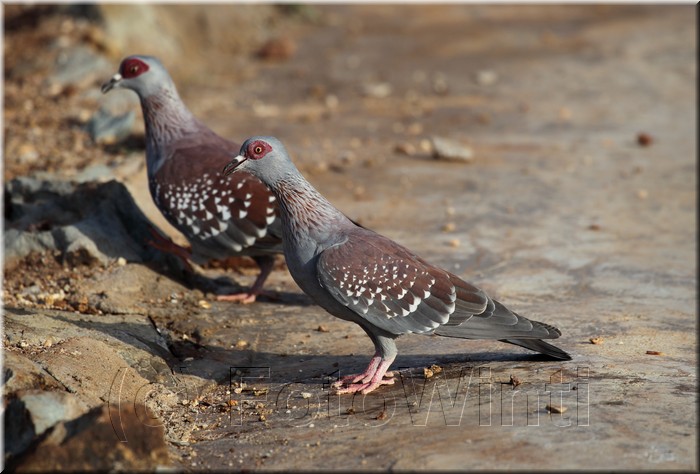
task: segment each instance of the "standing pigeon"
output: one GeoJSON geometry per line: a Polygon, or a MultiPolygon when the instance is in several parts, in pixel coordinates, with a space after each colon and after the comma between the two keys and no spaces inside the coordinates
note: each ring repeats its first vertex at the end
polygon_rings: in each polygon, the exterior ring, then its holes
{"type": "Polygon", "coordinates": [[[260,268],[260,273],[250,290],[239,294],[221,295],[217,299],[247,303],[254,303],[274,265],[274,255],[282,252],[281,237],[281,225],[275,196],[255,177],[245,172],[226,177],[214,171],[222,168],[239,149],[239,145],[219,136],[193,116],[181,100],[174,84],[166,69],[156,58],[147,56],[129,56],[122,61],[118,73],[102,86],[103,94],[115,88],[131,89],[138,94],[141,103],[146,129],[146,156],[149,187],[153,200],[166,219],[185,236],[191,245],[191,252],[154,232],[157,241],[154,246],[177,255],[187,264],[187,258],[201,264],[211,259],[222,260],[236,256],[248,256],[253,258],[260,268]]]}
{"type": "Polygon", "coordinates": [[[291,161],[283,145],[273,137],[253,137],[244,142],[239,154],[224,169],[223,174],[229,175],[238,170],[253,174],[269,187],[279,202],[284,235],[283,247],[288,268],[296,283],[323,308],[336,317],[359,324],[372,340],[376,351],[366,370],[361,374],[344,377],[334,385],[338,393],[371,392],[382,384],[393,384],[393,374],[386,372],[398,353],[394,339],[406,333],[430,334],[469,339],[495,339],[521,346],[559,360],[571,360],[567,353],[541,339],[556,339],[561,333],[557,328],[519,316],[488,296],[480,289],[452,274],[432,265],[398,244],[370,230],[358,227],[314,189],[303,177],[291,161]]]}

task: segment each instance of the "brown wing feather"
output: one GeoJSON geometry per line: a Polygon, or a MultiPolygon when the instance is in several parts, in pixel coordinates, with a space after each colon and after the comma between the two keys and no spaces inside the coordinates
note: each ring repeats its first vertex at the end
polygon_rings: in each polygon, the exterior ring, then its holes
{"type": "MultiPolygon", "coordinates": [[[[413,332],[422,333],[431,331],[449,322],[456,309],[457,291],[449,273],[428,264],[405,248],[386,238],[366,229],[357,229],[346,242],[326,249],[318,259],[319,281],[337,300],[376,326],[396,334],[413,332]]],[[[466,297],[461,309],[472,307],[474,312],[482,312],[487,305],[487,297],[474,286],[471,294],[467,288],[460,289],[466,297]]]]}
{"type": "Polygon", "coordinates": [[[241,172],[223,177],[221,170],[230,160],[235,148],[231,142],[225,142],[227,146],[221,143],[207,144],[198,143],[187,147],[174,147],[172,153],[149,183],[154,200],[163,214],[192,244],[196,259],[223,258],[233,255],[256,255],[281,251],[281,226],[278,217],[277,203],[268,188],[252,175],[241,172]]]}

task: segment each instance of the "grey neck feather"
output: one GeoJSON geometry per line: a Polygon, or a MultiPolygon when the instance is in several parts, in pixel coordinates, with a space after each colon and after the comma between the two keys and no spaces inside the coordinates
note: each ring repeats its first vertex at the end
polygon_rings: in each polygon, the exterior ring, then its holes
{"type": "Polygon", "coordinates": [[[294,240],[296,247],[314,247],[314,253],[337,243],[345,237],[338,231],[352,225],[351,221],[316,190],[299,172],[294,165],[289,162],[292,168],[279,178],[274,180],[268,185],[279,201],[285,234],[285,240],[294,240]]]}
{"type": "Polygon", "coordinates": [[[170,152],[168,145],[182,138],[188,134],[199,130],[201,125],[184,104],[180,98],[174,86],[166,85],[160,90],[145,97],[140,97],[146,130],[146,144],[147,164],[149,176],[153,175],[160,168],[170,152]]]}

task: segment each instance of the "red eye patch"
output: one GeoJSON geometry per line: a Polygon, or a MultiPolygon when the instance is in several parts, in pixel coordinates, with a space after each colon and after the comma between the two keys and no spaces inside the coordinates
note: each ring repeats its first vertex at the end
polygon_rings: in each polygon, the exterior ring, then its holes
{"type": "Polygon", "coordinates": [[[247,157],[254,160],[260,159],[264,157],[268,152],[272,150],[270,145],[264,141],[260,140],[257,140],[247,146],[247,157]]]}
{"type": "Polygon", "coordinates": [[[127,79],[136,77],[140,75],[149,70],[149,66],[142,61],[136,58],[126,58],[122,63],[120,69],[120,73],[122,77],[127,79]]]}

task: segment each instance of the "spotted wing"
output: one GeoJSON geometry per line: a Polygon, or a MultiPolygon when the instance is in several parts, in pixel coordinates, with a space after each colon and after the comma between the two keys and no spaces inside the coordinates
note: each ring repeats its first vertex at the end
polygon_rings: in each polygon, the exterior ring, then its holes
{"type": "Polygon", "coordinates": [[[396,243],[365,229],[357,229],[345,242],[327,249],[320,256],[318,266],[319,282],[341,303],[376,326],[395,334],[432,332],[444,336],[473,339],[498,339],[548,353],[548,345],[532,341],[559,337],[560,333],[555,327],[522,317],[486,295],[483,291],[452,274],[431,265],[396,243]]]}
{"type": "Polygon", "coordinates": [[[452,275],[427,263],[403,247],[390,240],[371,231],[357,228],[344,243],[326,249],[320,256],[317,266],[320,284],[332,294],[335,299],[374,325],[395,334],[430,332],[443,325],[449,324],[453,317],[461,323],[475,314],[482,313],[487,306],[488,298],[481,290],[458,279],[456,286],[452,275]]]}
{"type": "Polygon", "coordinates": [[[225,258],[234,255],[254,255],[281,251],[281,224],[278,217],[278,207],[273,195],[263,183],[248,173],[238,172],[224,177],[221,171],[231,157],[231,152],[219,146],[199,144],[188,148],[177,148],[159,170],[150,182],[151,192],[156,204],[163,214],[191,243],[197,259],[201,260],[225,258]]]}

